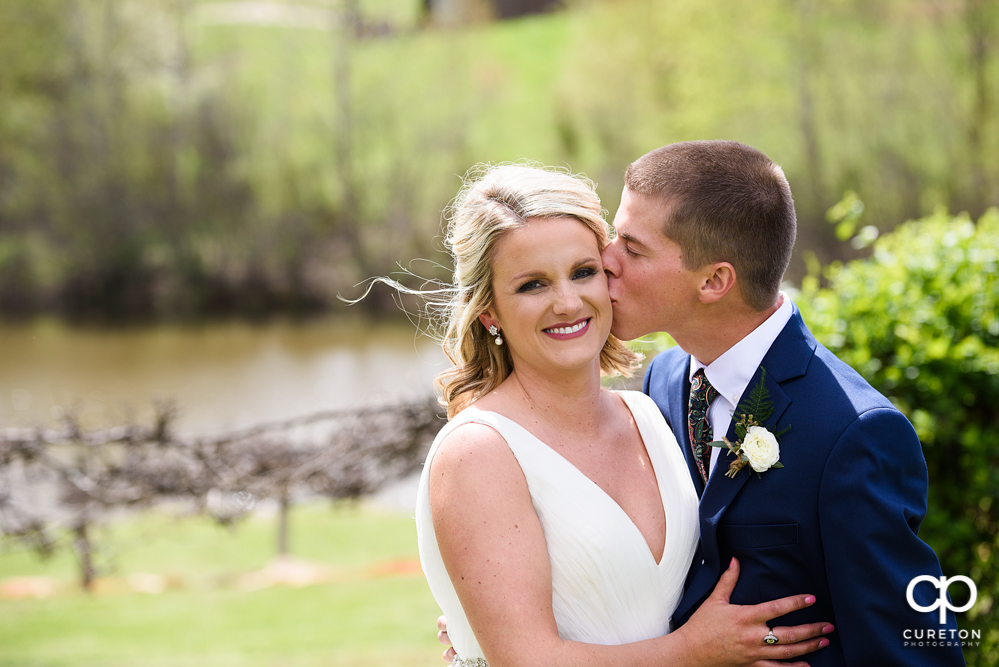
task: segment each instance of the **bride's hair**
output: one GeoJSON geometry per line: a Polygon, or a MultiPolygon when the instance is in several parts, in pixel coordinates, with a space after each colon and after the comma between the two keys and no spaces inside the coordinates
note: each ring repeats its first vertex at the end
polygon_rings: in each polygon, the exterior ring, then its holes
{"type": "MultiPolygon", "coordinates": [[[[445,212],[447,223],[445,243],[454,263],[453,284],[442,292],[450,297],[438,307],[442,347],[455,367],[438,375],[435,383],[450,418],[508,378],[513,366],[508,346],[496,346],[479,318],[493,303],[493,268],[491,263],[497,240],[508,231],[523,226],[527,219],[569,217],[579,220],[593,232],[601,252],[609,242],[609,231],[592,181],[563,171],[520,164],[495,166],[484,164],[472,168],[466,175],[461,190],[445,212]]],[[[600,354],[602,373],[630,375],[639,357],[613,336],[609,336],[600,354]]]]}

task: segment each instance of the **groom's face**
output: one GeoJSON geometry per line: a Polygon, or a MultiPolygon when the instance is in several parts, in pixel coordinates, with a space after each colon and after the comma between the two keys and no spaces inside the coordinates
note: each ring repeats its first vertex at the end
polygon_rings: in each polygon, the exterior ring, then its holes
{"type": "Polygon", "coordinates": [[[612,333],[620,339],[629,340],[657,331],[666,331],[675,337],[680,333],[697,303],[697,274],[684,267],[680,247],[663,233],[663,227],[668,215],[668,206],[654,198],[633,192],[626,187],[614,220],[617,236],[605,249],[602,257],[614,310],[612,333]]]}

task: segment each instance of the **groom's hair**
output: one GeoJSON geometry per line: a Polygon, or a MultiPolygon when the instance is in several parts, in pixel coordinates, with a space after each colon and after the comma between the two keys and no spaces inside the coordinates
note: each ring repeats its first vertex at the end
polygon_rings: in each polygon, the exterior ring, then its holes
{"type": "Polygon", "coordinates": [[[692,270],[709,263],[725,261],[733,265],[744,302],[759,312],[775,304],[784,273],[789,263],[796,235],[796,217],[790,187],[780,167],[756,149],[734,141],[691,141],[671,144],[649,152],[628,166],[625,178],[626,187],[636,193],[652,197],[667,205],[669,213],[662,226],[664,234],[680,246],[685,267],[692,270]]]}

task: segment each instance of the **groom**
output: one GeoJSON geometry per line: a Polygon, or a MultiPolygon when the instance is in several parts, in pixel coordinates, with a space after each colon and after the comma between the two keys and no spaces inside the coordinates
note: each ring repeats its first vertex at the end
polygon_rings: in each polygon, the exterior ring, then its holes
{"type": "MultiPolygon", "coordinates": [[[[734,555],[742,570],[731,603],[753,604],[798,593],[815,594],[816,604],[775,621],[774,626],[829,620],[836,626],[830,646],[806,657],[810,665],[964,665],[956,633],[938,646],[912,646],[911,636],[949,637],[957,627],[952,613],[941,626],[938,613],[917,612],[906,601],[910,580],[921,575],[942,576],[936,554],[916,536],[927,503],[927,472],[919,441],[907,419],[855,372],[814,339],[791,300],[778,289],[795,243],[796,219],[790,188],[780,168],[758,151],[733,141],[674,143],[646,154],[628,167],[621,204],[615,218],[617,237],[602,255],[614,308],[613,334],[625,340],[664,330],[679,344],[652,360],[643,388],[656,402],[677,436],[699,495],[701,542],[688,576],[686,591],[674,615],[674,625],[682,625],[707,597],[734,555]],[[734,410],[761,385],[773,407],[756,416],[769,431],[779,435],[779,466],[757,474],[748,465],[732,477],[725,476],[733,459],[727,450],[706,446],[711,440],[736,440],[734,410]]],[[[924,608],[939,601],[940,591],[922,582],[914,588],[915,601],[924,608]]]]}

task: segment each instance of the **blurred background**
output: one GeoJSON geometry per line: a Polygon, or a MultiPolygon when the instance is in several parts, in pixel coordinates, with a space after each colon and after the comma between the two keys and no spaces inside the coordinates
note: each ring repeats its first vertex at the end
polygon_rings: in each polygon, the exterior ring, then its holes
{"type": "Polygon", "coordinates": [[[895,402],[918,428],[931,475],[930,510],[921,534],[940,555],[947,576],[967,575],[978,583],[977,603],[960,622],[982,634],[981,645],[964,648],[970,665],[999,665],[999,626],[992,603],[999,594],[999,279],[999,3],[995,0],[473,0],[313,0],[254,2],[194,0],[0,0],[0,530],[0,665],[442,665],[434,636],[437,611],[416,562],[411,475],[432,432],[432,379],[445,365],[440,349],[409,320],[386,288],[348,307],[371,276],[447,279],[449,262],[440,238],[441,214],[473,163],[529,159],[592,177],[611,217],[619,202],[625,166],[646,151],[677,140],[726,138],[756,146],[782,166],[795,194],[800,233],[787,284],[817,336],[895,402]]]}

